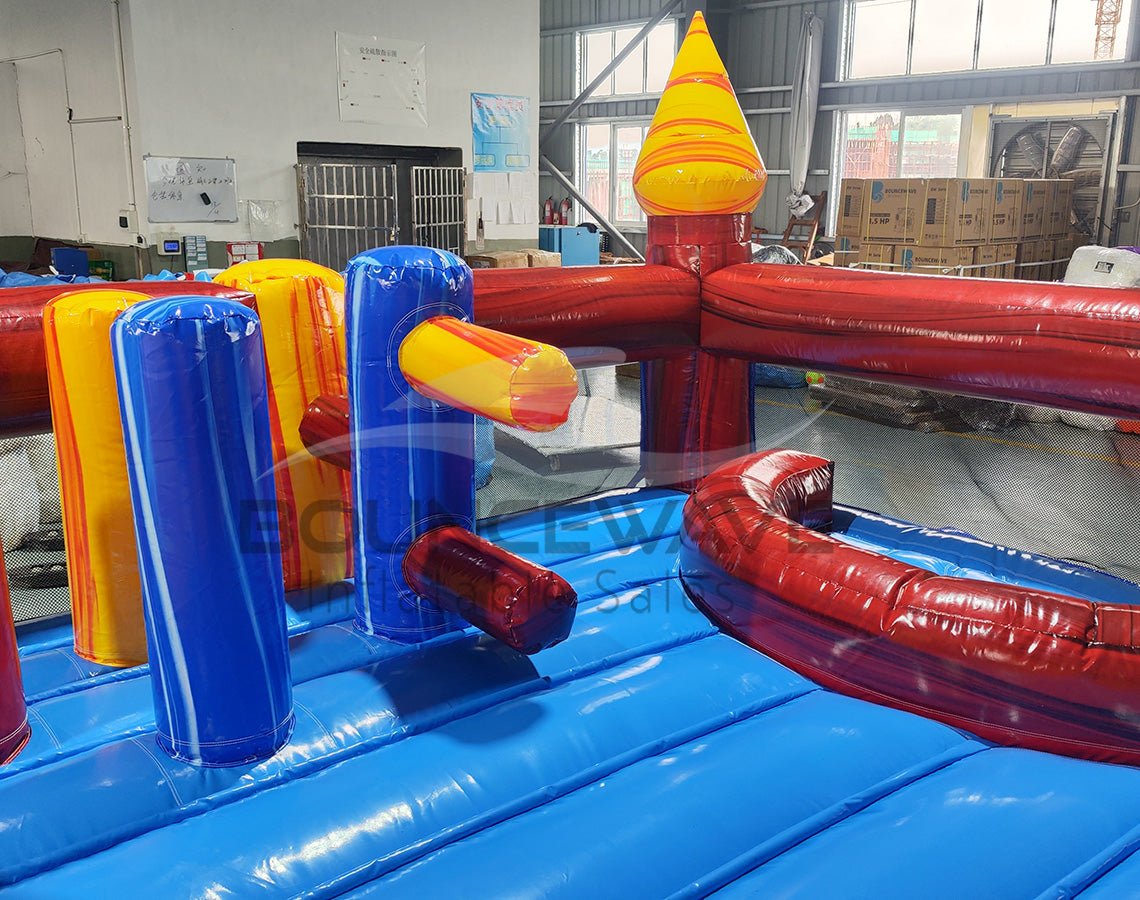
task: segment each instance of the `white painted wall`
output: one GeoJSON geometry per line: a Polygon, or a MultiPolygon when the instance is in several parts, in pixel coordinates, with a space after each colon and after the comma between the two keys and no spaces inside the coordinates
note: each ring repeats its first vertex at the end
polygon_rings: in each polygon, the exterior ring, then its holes
{"type": "Polygon", "coordinates": [[[16,66],[14,62],[0,63],[0,235],[27,235],[32,233],[31,211],[26,170],[25,149],[18,104],[16,66]]]}
{"type": "MultiPolygon", "coordinates": [[[[126,0],[125,37],[138,196],[145,203],[145,185],[141,179],[141,155],[234,157],[241,219],[238,224],[145,225],[145,211],[139,221],[152,237],[172,231],[206,234],[210,240],[271,239],[296,236],[296,142],[315,141],[454,147],[462,148],[466,166],[471,167],[470,92],[493,92],[531,96],[533,158],[537,162],[538,139],[539,4],[531,0],[498,0],[494,3],[457,3],[452,0],[241,0],[197,0],[192,4],[170,0],[126,0]],[[428,126],[398,127],[338,120],[336,31],[420,42],[427,44],[428,126]],[[275,201],[280,214],[274,225],[251,234],[245,201],[275,201]]],[[[505,226],[496,237],[537,241],[537,226],[505,226]]]]}
{"type": "MultiPolygon", "coordinates": [[[[115,42],[115,4],[110,0],[0,0],[0,60],[15,60],[22,139],[25,146],[30,216],[0,217],[0,234],[29,233],[28,226],[39,236],[109,243],[129,243],[132,238],[118,227],[118,211],[129,203],[128,158],[124,140],[123,104],[115,42]]],[[[0,89],[0,130],[7,132],[11,121],[0,89]]],[[[12,139],[0,139],[0,149],[12,139]]],[[[0,203],[7,196],[0,190],[0,203]]]]}

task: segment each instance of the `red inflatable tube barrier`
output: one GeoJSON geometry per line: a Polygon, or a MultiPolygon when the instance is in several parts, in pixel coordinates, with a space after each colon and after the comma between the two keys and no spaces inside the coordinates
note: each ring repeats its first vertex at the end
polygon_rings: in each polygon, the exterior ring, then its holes
{"type": "Polygon", "coordinates": [[[0,289],[0,438],[50,430],[49,395],[42,321],[43,307],[58,295],[87,288],[135,291],[154,297],[182,294],[217,296],[251,304],[253,297],[248,293],[204,282],[180,281],[140,281],[120,283],[116,282],[0,289]]]}
{"type": "Polygon", "coordinates": [[[7,579],[4,568],[4,550],[0,547],[0,766],[11,761],[27,743],[30,733],[21,676],[16,635],[10,605],[7,579]]]}
{"type": "Polygon", "coordinates": [[[607,365],[662,357],[697,345],[699,337],[699,283],[693,275],[663,266],[599,266],[595,267],[508,269],[478,269],[473,272],[475,321],[480,325],[562,348],[575,366],[607,365]]]}
{"type": "Polygon", "coordinates": [[[701,345],[707,349],[761,361],[813,368],[927,388],[1134,418],[1140,413],[1140,291],[1060,284],[893,274],[804,266],[750,265],[725,268],[702,278],[701,345]]]}
{"type": "Polygon", "coordinates": [[[312,455],[347,471],[351,468],[349,433],[349,408],[347,396],[339,395],[321,395],[309,404],[299,426],[299,434],[303,443],[312,455]]]}
{"type": "Polygon", "coordinates": [[[832,462],[802,453],[777,450],[755,454],[721,468],[701,482],[685,506],[681,558],[683,580],[694,601],[722,628],[798,672],[840,692],[934,718],[996,742],[1120,764],[1140,765],[1140,608],[1088,601],[1059,594],[969,579],[945,577],[843,543],[813,529],[828,527],[831,515],[832,462]]]}
{"type": "Polygon", "coordinates": [[[574,620],[577,600],[575,591],[556,573],[513,554],[458,526],[444,526],[425,533],[414,542],[405,555],[403,569],[405,579],[412,590],[522,653],[533,654],[558,644],[568,636],[574,620]]]}

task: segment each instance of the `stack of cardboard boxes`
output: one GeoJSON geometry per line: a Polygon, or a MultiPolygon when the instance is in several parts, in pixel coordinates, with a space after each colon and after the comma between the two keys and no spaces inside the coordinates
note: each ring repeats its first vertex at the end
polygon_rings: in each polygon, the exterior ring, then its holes
{"type": "Polygon", "coordinates": [[[1088,239],[1070,230],[1073,182],[1059,179],[985,179],[935,178],[931,179],[843,179],[836,233],[835,265],[903,272],[1050,281],[1061,278],[1072,251],[1088,239]]]}

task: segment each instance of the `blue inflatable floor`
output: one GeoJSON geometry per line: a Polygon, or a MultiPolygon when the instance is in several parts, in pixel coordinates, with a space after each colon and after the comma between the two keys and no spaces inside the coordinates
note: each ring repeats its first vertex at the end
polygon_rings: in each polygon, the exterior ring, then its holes
{"type": "MultiPolygon", "coordinates": [[[[453,633],[414,650],[362,637],[348,623],[351,598],[341,591],[291,599],[291,647],[298,727],[288,747],[266,763],[235,769],[198,769],[171,761],[156,749],[146,668],[111,672],[70,658],[65,631],[45,629],[23,636],[34,736],[27,750],[0,774],[0,882],[11,897],[659,897],[708,895],[774,897],[1140,897],[1140,771],[996,747],[940,724],[828,692],[713,629],[687,600],[676,574],[681,494],[645,491],[510,518],[482,529],[485,535],[559,571],[580,593],[575,630],[564,644],[528,659],[477,633],[453,633]]],[[[850,539],[871,542],[870,525],[850,539]]]]}

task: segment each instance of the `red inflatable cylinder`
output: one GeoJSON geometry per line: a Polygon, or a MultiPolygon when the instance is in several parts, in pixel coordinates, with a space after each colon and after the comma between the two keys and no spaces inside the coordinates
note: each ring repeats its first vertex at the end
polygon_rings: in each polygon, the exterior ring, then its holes
{"type": "Polygon", "coordinates": [[[445,526],[425,533],[412,544],[404,557],[403,570],[405,579],[412,590],[522,653],[532,654],[560,643],[568,636],[575,616],[577,597],[570,585],[554,572],[515,555],[458,526],[445,526]]]}
{"type": "Polygon", "coordinates": [[[342,395],[319,395],[308,407],[300,423],[299,432],[302,441],[312,455],[346,471],[350,469],[349,414],[348,398],[342,395]]]}
{"type": "MultiPolygon", "coordinates": [[[[75,285],[51,285],[42,287],[8,288],[0,291],[0,438],[43,432],[51,429],[45,347],[42,321],[43,307],[58,295],[75,290],[75,285]]],[[[95,283],[92,287],[135,291],[154,297],[176,294],[200,294],[234,299],[244,303],[252,303],[252,297],[249,293],[204,282],[151,282],[95,283]]]]}
{"type": "Polygon", "coordinates": [[[16,637],[8,590],[8,584],[3,562],[3,551],[0,547],[0,766],[11,761],[27,743],[30,733],[21,676],[16,637]]]}
{"type": "MultiPolygon", "coordinates": [[[[754,406],[750,364],[744,360],[695,351],[674,358],[653,360],[642,365],[642,465],[649,484],[690,489],[717,466],[752,450],[754,406]]],[[[751,260],[748,214],[689,216],[648,216],[648,261],[702,278],[722,268],[751,260]]]]}

